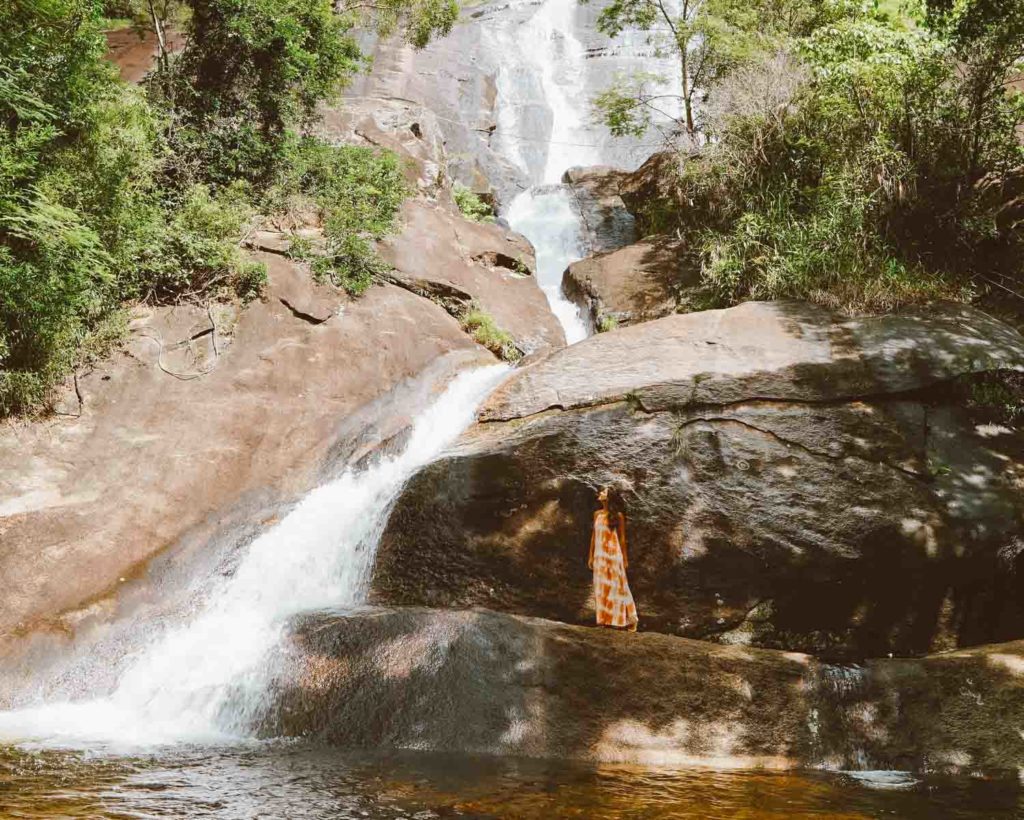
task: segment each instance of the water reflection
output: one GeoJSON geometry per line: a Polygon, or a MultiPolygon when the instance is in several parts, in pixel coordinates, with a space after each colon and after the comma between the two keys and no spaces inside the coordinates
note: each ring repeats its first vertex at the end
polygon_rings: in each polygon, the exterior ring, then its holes
{"type": "Polygon", "coordinates": [[[7,748],[0,750],[0,816],[22,818],[206,818],[494,818],[741,818],[765,820],[799,817],[824,817],[840,820],[871,818],[985,819],[1024,817],[1024,806],[1018,784],[978,781],[931,783],[907,791],[877,791],[836,775],[651,770],[642,768],[425,754],[359,755],[297,744],[255,744],[224,749],[187,748],[136,757],[7,748]]]}

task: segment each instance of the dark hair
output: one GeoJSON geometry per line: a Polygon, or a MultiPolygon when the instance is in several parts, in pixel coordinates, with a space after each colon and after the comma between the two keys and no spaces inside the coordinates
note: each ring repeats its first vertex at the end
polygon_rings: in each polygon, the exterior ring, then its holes
{"type": "Polygon", "coordinates": [[[622,493],[616,486],[610,484],[604,485],[599,489],[598,494],[604,489],[608,488],[608,504],[609,516],[613,517],[619,513],[625,513],[622,493]]]}

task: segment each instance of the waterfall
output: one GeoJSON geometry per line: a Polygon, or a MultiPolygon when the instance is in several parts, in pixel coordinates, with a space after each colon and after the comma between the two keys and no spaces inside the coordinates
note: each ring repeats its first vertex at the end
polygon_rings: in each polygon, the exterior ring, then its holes
{"type": "Polygon", "coordinates": [[[506,217],[511,227],[528,238],[536,251],[538,281],[555,315],[563,326],[568,344],[574,344],[590,335],[588,327],[579,307],[566,298],[562,291],[561,283],[563,272],[571,264],[584,256],[582,223],[571,194],[565,185],[544,185],[534,187],[518,195],[509,207],[506,217]]]}
{"type": "Polygon", "coordinates": [[[105,744],[120,747],[179,742],[218,742],[247,736],[249,716],[259,711],[265,692],[265,658],[282,639],[290,616],[321,607],[355,606],[364,601],[376,548],[390,506],[409,476],[438,455],[472,422],[477,406],[509,369],[499,364],[458,375],[440,398],[415,419],[405,450],[360,472],[350,471],[310,492],[279,522],[254,541],[231,577],[219,579],[196,607],[195,616],[157,636],[131,660],[111,695],[91,700],[51,703],[0,713],[0,741],[67,746],[105,744]]]}
{"type": "MultiPolygon", "coordinates": [[[[590,97],[603,80],[588,75],[588,59],[591,55],[578,36],[578,0],[545,0],[534,14],[520,25],[498,26],[489,33],[488,47],[503,55],[497,78],[497,126],[494,144],[498,151],[518,165],[533,186],[517,195],[503,213],[511,228],[529,238],[536,251],[538,280],[553,311],[563,325],[569,345],[583,339],[593,331],[577,306],[564,296],[561,285],[564,270],[587,254],[581,215],[569,188],[560,182],[570,167],[598,165],[621,158],[621,148],[590,111],[590,97]]],[[[623,51],[625,64],[634,68],[639,62],[637,34],[624,33],[609,45],[611,52],[623,51]]],[[[644,59],[656,68],[670,67],[669,76],[675,73],[670,60],[655,56],[644,59]]],[[[676,88],[674,79],[662,84],[665,89],[676,88]]]]}

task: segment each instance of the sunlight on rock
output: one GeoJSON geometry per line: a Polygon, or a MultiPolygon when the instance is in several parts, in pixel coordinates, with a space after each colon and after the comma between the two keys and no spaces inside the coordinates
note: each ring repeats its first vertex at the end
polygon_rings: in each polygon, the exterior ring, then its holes
{"type": "Polygon", "coordinates": [[[1003,668],[1018,676],[1024,676],[1024,657],[1017,655],[1013,655],[1001,653],[993,653],[986,656],[987,662],[991,665],[1003,668]]]}
{"type": "Polygon", "coordinates": [[[992,438],[1003,435],[1011,435],[1015,433],[1014,430],[1003,425],[997,424],[982,424],[976,426],[975,431],[978,435],[984,438],[992,438]]]}
{"type": "Polygon", "coordinates": [[[912,518],[904,518],[901,522],[901,529],[904,535],[913,538],[916,543],[923,548],[929,557],[935,557],[938,553],[938,540],[934,529],[931,524],[912,518]]]}
{"type": "Polygon", "coordinates": [[[349,659],[336,657],[317,653],[310,653],[305,656],[302,684],[303,688],[314,691],[323,691],[333,684],[331,682],[344,678],[352,668],[352,664],[349,659]]]}
{"type": "Polygon", "coordinates": [[[450,646],[458,636],[434,626],[429,626],[418,633],[401,637],[381,645],[375,654],[378,670],[384,679],[404,679],[419,671],[434,672],[442,666],[448,653],[450,646]]]}

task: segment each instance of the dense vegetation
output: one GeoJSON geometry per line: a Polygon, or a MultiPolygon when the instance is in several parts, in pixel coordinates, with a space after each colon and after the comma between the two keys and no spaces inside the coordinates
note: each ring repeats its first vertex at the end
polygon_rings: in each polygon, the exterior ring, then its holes
{"type": "MultiPolygon", "coordinates": [[[[685,98],[676,122],[662,118],[661,127],[673,125],[680,158],[660,184],[663,196],[649,200],[642,222],[647,230],[678,232],[689,251],[679,286],[689,307],[723,306],[751,298],[805,297],[839,308],[885,310],[936,297],[967,299],[989,292],[1024,310],[1024,152],[1021,145],[1024,99],[1012,82],[1021,74],[1024,55],[1024,1],[947,0],[930,4],[792,0],[688,2],[689,18],[675,21],[669,45],[688,57],[685,98]]],[[[652,109],[667,107],[643,82],[621,82],[596,100],[609,126],[617,133],[641,133],[652,124],[652,109]]],[[[654,28],[659,22],[647,0],[616,0],[602,16],[602,26],[611,33],[627,26],[654,28]]]]}
{"type": "Polygon", "coordinates": [[[231,294],[248,299],[260,292],[266,272],[241,256],[238,243],[254,214],[292,207],[305,198],[319,207],[327,239],[327,256],[316,261],[316,271],[355,291],[365,288],[377,265],[370,241],[388,230],[406,189],[396,158],[356,148],[334,148],[302,135],[320,102],[333,96],[365,62],[352,35],[355,25],[370,23],[386,33],[403,21],[409,40],[418,45],[451,27],[457,12],[453,0],[396,0],[335,10],[330,0],[118,0],[105,5],[95,0],[15,0],[0,6],[0,415],[41,406],[53,386],[72,368],[119,335],[125,303],[136,300],[163,302],[231,294]],[[184,26],[187,46],[177,55],[162,50],[155,72],[143,88],[128,87],[105,60],[104,17],[129,17],[163,35],[169,23],[184,26]]]}

